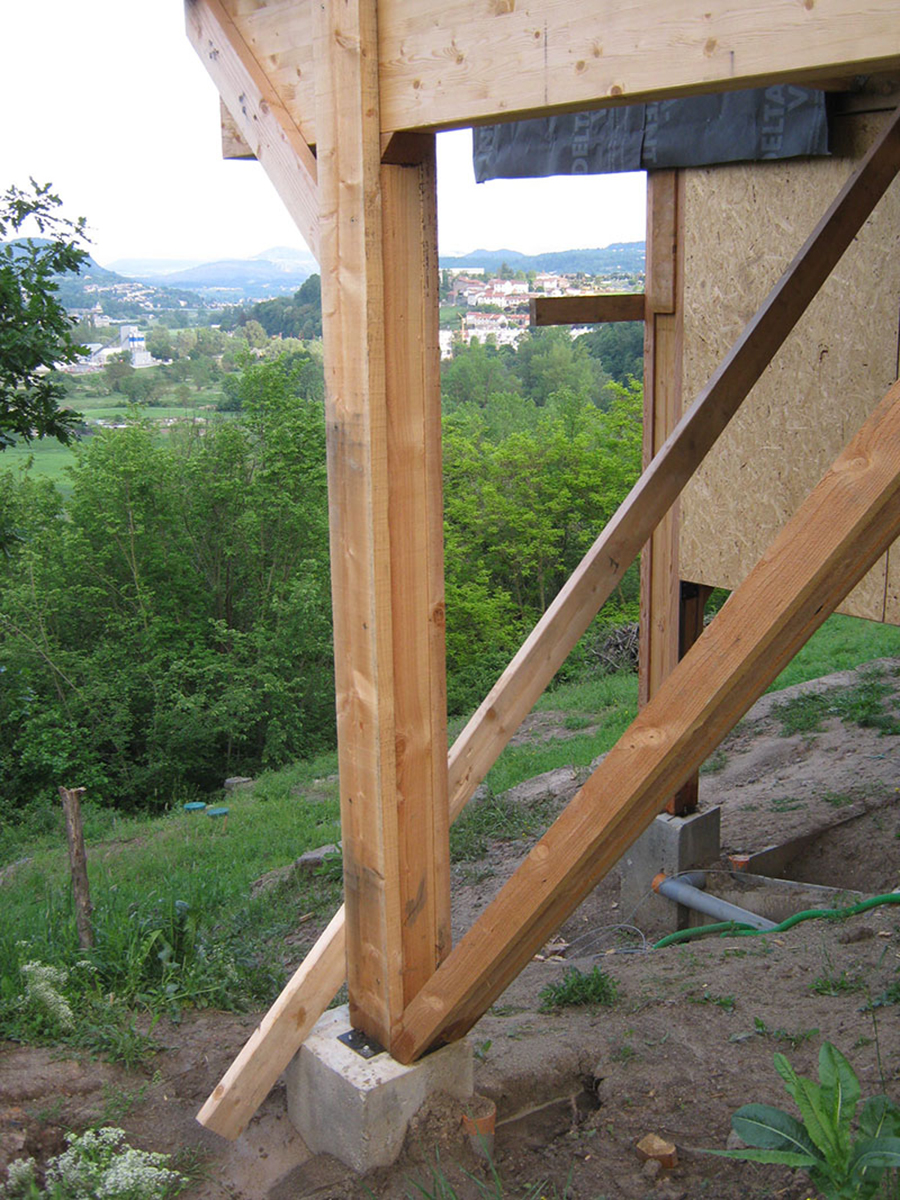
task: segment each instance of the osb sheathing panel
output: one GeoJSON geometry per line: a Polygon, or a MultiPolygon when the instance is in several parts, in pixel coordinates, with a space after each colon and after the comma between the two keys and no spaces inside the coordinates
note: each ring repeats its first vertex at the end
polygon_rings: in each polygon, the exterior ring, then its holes
{"type": "MultiPolygon", "coordinates": [[[[731,588],[737,586],[897,377],[900,298],[900,183],[896,180],[682,496],[681,578],[731,588]]],[[[836,119],[832,159],[719,167],[686,171],[684,373],[686,403],[696,395],[802,244],[881,126],[883,113],[836,119]]],[[[896,545],[848,597],[841,611],[900,624],[900,546],[896,545]]]]}

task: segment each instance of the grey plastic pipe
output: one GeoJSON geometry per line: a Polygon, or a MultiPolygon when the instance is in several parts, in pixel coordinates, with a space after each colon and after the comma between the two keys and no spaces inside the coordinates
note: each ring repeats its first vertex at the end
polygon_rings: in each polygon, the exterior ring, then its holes
{"type": "Polygon", "coordinates": [[[697,884],[705,884],[705,878],[701,871],[676,878],[670,878],[661,873],[653,881],[653,890],[677,903],[721,921],[736,921],[760,930],[771,930],[776,928],[777,923],[700,890],[697,884]]]}

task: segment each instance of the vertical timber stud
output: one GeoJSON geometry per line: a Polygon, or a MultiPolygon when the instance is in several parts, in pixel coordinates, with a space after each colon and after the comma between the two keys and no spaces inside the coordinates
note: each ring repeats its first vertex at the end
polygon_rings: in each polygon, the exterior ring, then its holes
{"type": "MultiPolygon", "coordinates": [[[[673,170],[647,172],[647,237],[644,368],[643,462],[646,469],[679,421],[682,412],[683,294],[683,173],[673,170]]],[[[641,554],[641,587],[639,697],[642,706],[652,697],[679,660],[681,616],[679,569],[679,504],[675,503],[659,524],[641,554]]],[[[696,806],[696,788],[690,781],[677,795],[670,797],[666,807],[670,813],[682,813],[696,806]]]]}
{"type": "Polygon", "coordinates": [[[443,691],[442,641],[433,632],[442,608],[434,583],[437,564],[435,506],[440,500],[425,409],[434,405],[424,386],[429,373],[415,366],[421,345],[402,349],[404,337],[421,338],[429,319],[426,311],[436,291],[423,285],[421,264],[428,204],[423,186],[403,187],[395,177],[383,187],[380,148],[376,0],[320,0],[316,5],[316,116],[319,187],[334,632],[350,1015],[353,1025],[389,1048],[405,1004],[405,979],[425,979],[438,963],[438,942],[446,939],[449,887],[435,886],[435,860],[447,871],[447,841],[446,782],[433,760],[446,751],[443,739],[434,746],[433,694],[443,691]],[[391,254],[405,260],[399,272],[414,267],[414,278],[385,305],[384,230],[391,254]],[[386,355],[397,374],[388,393],[386,355]],[[443,778],[444,798],[436,794],[435,781],[443,778]]]}
{"type": "Polygon", "coordinates": [[[445,666],[443,526],[436,176],[436,147],[434,134],[413,135],[403,164],[382,164],[386,385],[388,428],[389,516],[392,573],[396,735],[404,1006],[412,1000],[450,948],[449,824],[445,666]]]}

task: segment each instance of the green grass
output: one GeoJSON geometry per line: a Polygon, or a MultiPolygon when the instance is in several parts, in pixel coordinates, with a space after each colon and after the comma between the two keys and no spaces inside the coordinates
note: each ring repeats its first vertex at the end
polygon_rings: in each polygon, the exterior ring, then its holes
{"type": "Polygon", "coordinates": [[[767,691],[774,691],[839,671],[854,668],[875,658],[900,655],[900,628],[856,618],[835,614],[826,621],[775,680],[767,691]]]}
{"type": "Polygon", "coordinates": [[[227,828],[200,813],[174,811],[159,819],[116,821],[111,831],[88,810],[88,867],[94,910],[95,947],[89,951],[78,950],[62,834],[58,832],[53,847],[47,834],[26,849],[31,855],[4,884],[0,926],[0,1026],[6,1035],[31,1040],[67,1041],[108,1053],[122,1062],[145,1056],[151,1048],[127,1018],[126,1008],[175,1013],[184,1005],[235,1008],[269,1003],[281,988],[287,963],[281,942],[306,916],[330,916],[340,899],[340,881],[333,872],[281,882],[276,889],[251,896],[250,884],[270,870],[287,865],[307,849],[340,839],[336,798],[304,799],[270,783],[259,792],[229,796],[227,828]],[[78,1013],[74,1027],[55,1019],[40,1002],[28,1002],[24,964],[38,962],[68,973],[58,989],[78,1013]]]}
{"type": "Polygon", "coordinates": [[[455,823],[450,832],[451,861],[459,863],[477,860],[486,854],[492,841],[521,839],[544,831],[552,819],[552,804],[523,805],[499,796],[492,796],[471,806],[455,823]]]}
{"type": "MultiPolygon", "coordinates": [[[[5,1034],[29,1040],[69,1040],[131,1062],[153,1052],[152,1030],[136,1027],[130,1014],[136,1009],[176,1012],[183,1005],[243,1006],[268,1003],[278,991],[287,965],[282,938],[308,914],[329,915],[340,901],[340,874],[330,869],[315,879],[287,879],[273,892],[250,896],[250,883],[269,871],[286,865],[307,849],[340,839],[335,753],[260,777],[253,791],[230,796],[228,827],[178,808],[158,819],[135,819],[86,803],[84,810],[97,946],[85,955],[77,947],[61,813],[44,814],[31,828],[0,823],[0,864],[22,860],[0,885],[0,1025],[5,1034]],[[78,1029],[62,1030],[33,1003],[25,1003],[24,964],[37,961],[70,973],[61,988],[78,1007],[78,1029]]],[[[564,724],[577,735],[508,747],[488,775],[490,798],[468,812],[454,829],[452,847],[457,862],[479,858],[491,840],[530,837],[548,824],[554,805],[518,806],[503,800],[501,793],[529,777],[565,765],[584,766],[615,743],[637,712],[637,679],[626,673],[565,683],[540,699],[537,711],[561,710],[564,724]]],[[[900,631],[834,616],[817,636],[820,645],[802,653],[780,680],[793,683],[900,650],[900,631]],[[837,661],[824,661],[822,656],[840,645],[837,661]]],[[[873,677],[838,701],[852,720],[868,719],[881,711],[886,684],[873,677]]]]}
{"type": "Polygon", "coordinates": [[[440,306],[440,328],[456,331],[460,329],[461,320],[469,310],[466,305],[459,306],[445,305],[440,306]]]}
{"type": "Polygon", "coordinates": [[[900,735],[900,723],[895,714],[886,708],[885,701],[894,694],[894,689],[879,672],[870,671],[864,674],[856,685],[848,688],[836,688],[823,692],[797,696],[775,707],[773,715],[780,721],[782,736],[789,736],[799,733],[813,733],[822,731],[824,719],[836,717],[845,722],[878,729],[882,735],[900,735]]]}
{"type": "Polygon", "coordinates": [[[617,1001],[617,982],[597,965],[587,975],[576,968],[568,969],[559,981],[547,985],[541,992],[539,998],[539,1010],[543,1012],[555,1012],[564,1008],[596,1005],[611,1006],[617,1001]]]}
{"type": "MultiPolygon", "coordinates": [[[[66,470],[75,465],[76,449],[61,444],[54,439],[45,439],[28,444],[20,443],[5,450],[0,461],[0,468],[29,468],[35,477],[50,479],[65,496],[72,490],[66,470]]],[[[216,404],[221,398],[221,392],[210,390],[199,392],[192,390],[190,405],[161,405],[140,409],[144,418],[156,424],[171,418],[190,419],[194,417],[208,417],[212,415],[207,406],[216,404]]],[[[69,396],[68,402],[84,414],[89,424],[94,425],[100,421],[120,421],[128,417],[129,407],[123,398],[107,395],[69,396]]],[[[167,430],[161,429],[164,436],[167,430]]]]}

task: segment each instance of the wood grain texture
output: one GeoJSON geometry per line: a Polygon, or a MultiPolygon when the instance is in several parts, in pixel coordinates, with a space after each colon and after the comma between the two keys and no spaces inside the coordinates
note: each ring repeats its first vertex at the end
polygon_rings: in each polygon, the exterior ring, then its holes
{"type": "MultiPolygon", "coordinates": [[[[822,278],[861,225],[900,165],[900,140],[895,119],[829,209],[794,262],[741,335],[737,343],[572,576],[453,745],[448,758],[448,789],[451,821],[456,819],[477,787],[654,528],[714,442],[810,300],[822,278]]],[[[295,986],[291,983],[279,999],[282,1013],[293,1003],[305,1010],[304,1022],[292,1023],[289,1018],[272,1021],[244,1058],[242,1068],[234,1071],[219,1105],[238,1093],[245,1072],[269,1081],[264,1096],[278,1077],[276,1046],[282,1053],[289,1044],[296,1052],[326,1004],[317,1013],[312,998],[338,988],[342,980],[333,965],[329,976],[316,967],[295,986]]],[[[314,953],[326,963],[333,964],[331,942],[345,935],[341,910],[317,944],[314,953]]],[[[237,1136],[261,1100],[232,1103],[225,1136],[237,1136]]]]}
{"type": "Polygon", "coordinates": [[[318,114],[330,527],[350,1020],[389,1049],[405,1003],[449,948],[449,851],[446,785],[442,515],[434,140],[418,166],[382,165],[377,93],[375,0],[326,0],[317,19],[318,114]]]}
{"type": "MultiPolygon", "coordinates": [[[[682,414],[682,317],[678,265],[684,191],[677,171],[660,171],[647,174],[646,303],[644,361],[643,466],[646,470],[677,424],[682,414]]],[[[678,500],[658,523],[641,555],[641,596],[639,674],[639,703],[645,703],[678,661],[679,631],[678,500]]]]}
{"type": "Polygon", "coordinates": [[[185,18],[188,37],[215,84],[244,141],[264,167],[313,254],[318,257],[318,213],[316,160],[293,115],[264,71],[220,0],[185,0],[185,18]]]}
{"type": "Polygon", "coordinates": [[[223,159],[230,160],[254,160],[253,151],[244,139],[236,123],[220,97],[220,121],[222,152],[223,159]]]}
{"type": "Polygon", "coordinates": [[[385,129],[460,125],[563,107],[580,108],[598,99],[638,100],[724,87],[752,86],[763,80],[812,72],[835,74],[835,65],[855,63],[849,73],[866,73],[900,58],[900,13],[894,0],[870,0],[863,12],[848,0],[821,0],[809,6],[761,1],[751,6],[698,4],[690,0],[622,5],[592,3],[573,6],[560,0],[471,0],[449,4],[439,0],[380,0],[382,117],[385,129]]]}
{"type": "Polygon", "coordinates": [[[643,293],[608,293],[596,295],[576,295],[557,297],[533,297],[530,302],[530,319],[532,325],[541,326],[629,321],[640,321],[644,319],[645,299],[643,293]]]}
{"type": "Polygon", "coordinates": [[[414,166],[381,165],[383,205],[385,314],[389,486],[399,843],[404,1005],[411,1000],[450,948],[450,885],[445,658],[441,417],[435,136],[417,134],[419,162],[414,166]]]}
{"type": "Polygon", "coordinates": [[[317,105],[323,319],[329,507],[337,717],[350,1019],[353,1025],[387,1046],[403,1005],[396,748],[389,509],[382,216],[376,61],[371,51],[376,39],[374,2],[327,0],[317,7],[317,105]]]}
{"type": "MultiPolygon", "coordinates": [[[[381,0],[379,7],[380,100],[382,132],[459,127],[481,122],[623,103],[774,82],[897,69],[900,62],[900,7],[897,0],[869,0],[864,10],[850,0],[824,0],[790,5],[762,0],[752,6],[699,4],[696,0],[645,0],[625,7],[592,1],[575,7],[560,0],[381,0]]],[[[227,0],[227,8],[309,143],[316,143],[313,109],[315,64],[311,31],[313,6],[306,0],[227,0]]]]}
{"type": "MultiPolygon", "coordinates": [[[[898,314],[900,310],[900,183],[894,183],[750,396],[735,421],[688,486],[682,501],[681,559],[685,578],[730,588],[736,586],[839,449],[850,430],[863,421],[876,400],[897,376],[898,314]]],[[[842,185],[890,116],[841,117],[834,125],[832,159],[722,167],[687,171],[687,200],[685,328],[685,387],[699,386],[815,220],[824,197],[842,185]]],[[[900,612],[885,606],[886,563],[883,559],[842,605],[840,610],[871,619],[900,621],[900,612]]]]}
{"type": "Polygon", "coordinates": [[[393,1052],[402,1062],[410,1062],[438,1041],[451,1041],[465,1034],[552,933],[619,858],[659,811],[661,799],[689,777],[900,531],[900,384],[896,384],[685,658],[677,666],[602,763],[405,1012],[403,1032],[393,1052]]]}
{"type": "Polygon", "coordinates": [[[92,921],[93,908],[91,900],[80,804],[85,788],[70,789],[60,786],[59,792],[64,812],[70,872],[72,884],[78,941],[81,949],[91,949],[94,944],[92,921]]]}

